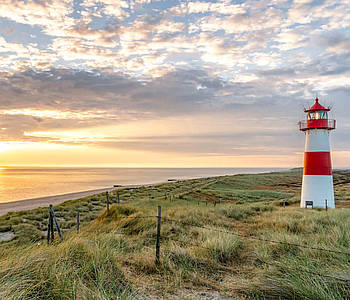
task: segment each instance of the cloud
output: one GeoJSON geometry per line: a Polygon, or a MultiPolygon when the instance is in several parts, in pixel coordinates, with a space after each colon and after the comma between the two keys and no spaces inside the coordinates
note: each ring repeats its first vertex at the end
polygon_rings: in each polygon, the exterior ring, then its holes
{"type": "Polygon", "coordinates": [[[256,132],[256,135],[251,135],[249,140],[246,140],[246,136],[242,134],[216,135],[207,135],[194,136],[188,135],[184,136],[152,137],[147,138],[141,137],[124,140],[112,139],[108,141],[93,142],[96,146],[114,148],[121,150],[147,151],[154,152],[181,153],[190,154],[195,154],[199,156],[238,155],[264,155],[289,154],[294,151],[300,151],[302,145],[297,145],[291,141],[275,147],[271,149],[271,144],[275,144],[282,140],[285,140],[285,136],[290,132],[281,132],[280,136],[276,137],[266,132],[256,132]]]}
{"type": "Polygon", "coordinates": [[[116,47],[117,43],[118,37],[120,33],[119,30],[119,26],[107,26],[103,29],[93,29],[89,27],[89,26],[85,24],[79,23],[71,29],[68,29],[65,39],[71,37],[75,38],[79,38],[83,40],[93,41],[95,45],[106,47],[116,47]]]}
{"type": "Polygon", "coordinates": [[[205,2],[205,1],[193,1],[186,3],[181,3],[180,5],[174,6],[170,9],[171,13],[176,15],[197,14],[205,14],[209,13],[218,14],[224,14],[224,15],[241,13],[242,14],[246,12],[246,5],[242,4],[231,4],[230,1],[205,2]]]}
{"type": "Polygon", "coordinates": [[[274,40],[280,44],[277,47],[281,50],[289,50],[305,46],[306,36],[305,34],[300,32],[305,32],[304,29],[306,28],[300,28],[296,29],[288,29],[283,31],[279,34],[278,34],[276,39],[274,40]]]}
{"type": "Polygon", "coordinates": [[[85,121],[87,125],[91,121],[104,119],[115,122],[119,118],[132,117],[136,112],[139,118],[147,117],[151,114],[160,114],[183,113],[191,107],[191,111],[196,107],[201,110],[200,103],[204,104],[209,101],[213,92],[221,87],[220,80],[210,78],[204,71],[178,71],[170,73],[149,82],[141,82],[121,74],[110,74],[97,71],[91,72],[62,69],[52,69],[48,71],[37,72],[29,70],[11,75],[3,74],[0,81],[0,92],[2,96],[0,103],[0,111],[2,115],[11,116],[28,116],[44,119],[80,119],[85,121]],[[206,89],[196,89],[201,86],[206,89]],[[169,105],[174,109],[169,111],[169,105]]]}
{"type": "Polygon", "coordinates": [[[3,37],[0,37],[0,53],[11,53],[11,52],[15,53],[19,55],[27,54],[28,53],[28,49],[21,44],[19,43],[10,43],[6,41],[3,37]]]}
{"type": "Polygon", "coordinates": [[[114,16],[121,19],[126,17],[130,15],[129,14],[126,9],[130,6],[129,5],[127,1],[119,0],[120,1],[106,0],[97,0],[99,1],[91,0],[85,0],[87,1],[83,1],[80,5],[85,8],[91,9],[95,12],[97,8],[102,5],[101,12],[99,12],[110,16],[114,16]]]}
{"type": "Polygon", "coordinates": [[[0,3],[0,17],[6,18],[14,21],[18,23],[25,24],[42,26],[45,32],[52,35],[57,35],[62,34],[65,29],[73,24],[74,22],[73,18],[67,16],[73,12],[73,3],[69,0],[60,0],[38,1],[31,0],[25,1],[2,0],[0,3]]]}
{"type": "Polygon", "coordinates": [[[186,2],[160,1],[134,1],[90,0],[77,2],[68,0],[28,1],[22,2],[5,0],[0,3],[0,14],[3,28],[14,28],[0,32],[0,129],[0,140],[41,141],[66,144],[75,143],[108,148],[138,151],[190,153],[206,156],[252,153],[295,153],[302,142],[296,128],[296,122],[303,117],[303,106],[318,93],[323,101],[333,104],[342,126],[334,136],[344,150],[347,146],[346,138],[348,89],[350,74],[350,55],[349,51],[350,7],[348,1],[245,1],[239,4],[228,1],[194,1],[186,2]],[[285,135],[291,137],[286,143],[285,135]]]}
{"type": "Polygon", "coordinates": [[[345,34],[341,33],[331,33],[333,34],[327,33],[329,34],[322,34],[314,38],[315,41],[319,47],[323,47],[325,48],[327,53],[340,54],[349,54],[350,52],[350,47],[349,36],[345,34]]]}
{"type": "Polygon", "coordinates": [[[333,1],[331,0],[324,1],[300,1],[294,2],[294,4],[288,11],[288,19],[286,23],[287,26],[290,26],[294,24],[314,24],[322,30],[326,30],[328,31],[340,29],[344,29],[350,25],[350,17],[349,15],[350,9],[348,1],[344,0],[333,1]]]}

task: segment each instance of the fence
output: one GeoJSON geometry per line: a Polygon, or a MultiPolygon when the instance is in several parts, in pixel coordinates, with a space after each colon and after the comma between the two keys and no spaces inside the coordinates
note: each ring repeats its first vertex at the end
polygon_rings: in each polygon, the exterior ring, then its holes
{"type": "MultiPolygon", "coordinates": [[[[257,240],[262,242],[282,244],[291,246],[310,250],[315,251],[321,251],[336,254],[346,255],[350,257],[350,253],[341,251],[334,250],[315,247],[308,246],[299,244],[284,242],[262,238],[254,236],[249,236],[237,233],[230,231],[212,228],[205,226],[201,226],[177,220],[166,218],[162,218],[160,214],[158,214],[158,224],[162,220],[166,222],[172,222],[183,225],[188,226],[199,228],[211,231],[218,232],[235,236],[246,239],[257,240]]],[[[346,282],[350,282],[350,279],[342,278],[310,271],[308,270],[303,270],[301,271],[309,274],[332,279],[346,282]]],[[[267,265],[279,267],[285,267],[280,265],[269,263],[259,258],[261,262],[267,265]]],[[[192,246],[206,249],[211,250],[210,248],[205,247],[201,245],[190,243],[192,246]]],[[[157,239],[158,237],[158,229],[157,231],[157,239]]],[[[159,262],[159,258],[155,263],[159,262]]],[[[157,209],[160,210],[160,207],[157,209]]]]}
{"type": "MultiPolygon", "coordinates": [[[[255,236],[250,236],[226,230],[213,228],[173,219],[165,217],[162,217],[162,213],[161,206],[158,206],[158,214],[155,216],[150,215],[146,216],[127,216],[122,219],[154,218],[156,221],[156,230],[155,253],[155,263],[158,267],[161,263],[161,230],[162,222],[169,222],[185,226],[193,227],[215,232],[231,235],[245,239],[254,240],[262,242],[286,245],[300,248],[301,249],[307,249],[313,251],[320,251],[334,254],[345,255],[350,257],[350,253],[341,251],[310,246],[282,241],[273,240],[255,236]]],[[[296,269],[265,261],[261,258],[258,258],[259,261],[267,265],[302,272],[312,275],[350,283],[350,279],[333,276],[307,270],[296,269]]],[[[49,218],[47,235],[48,243],[54,240],[54,228],[53,223],[55,223],[59,236],[63,241],[63,239],[52,205],[49,206],[49,218]]],[[[211,250],[210,248],[200,245],[186,242],[186,244],[195,247],[211,250]]],[[[77,232],[79,232],[79,212],[77,215],[77,232]]],[[[109,197],[107,191],[107,210],[109,213],[109,197]]],[[[126,234],[122,232],[118,232],[118,234],[126,234]]],[[[175,241],[179,242],[178,240],[172,239],[175,241]]],[[[214,201],[214,206],[217,204],[214,201]]],[[[119,202],[119,195],[118,197],[118,204],[119,202]]]]}
{"type": "MultiPolygon", "coordinates": [[[[61,233],[61,229],[58,222],[52,206],[51,204],[49,207],[48,231],[47,236],[47,245],[54,241],[54,228],[56,225],[56,229],[61,240],[63,240],[63,237],[61,233]],[[54,219],[55,226],[52,224],[54,219]]],[[[166,192],[164,195],[164,199],[173,202],[176,197],[179,198],[183,195],[187,194],[194,191],[200,187],[202,188],[216,181],[216,179],[208,180],[204,185],[203,183],[193,186],[189,189],[185,190],[178,193],[170,192],[166,192]]],[[[105,194],[106,196],[106,208],[107,214],[109,214],[110,204],[112,204],[111,199],[114,197],[107,190],[105,194]]],[[[76,218],[76,230],[79,234],[80,226],[80,213],[81,212],[77,211],[76,218]]],[[[115,203],[120,205],[120,195],[118,189],[115,194],[115,203]]],[[[208,206],[208,201],[198,201],[198,206],[200,202],[205,202],[208,206]]],[[[218,197],[218,202],[221,203],[222,199],[218,197]]],[[[213,205],[216,206],[217,201],[213,201],[213,205]]],[[[186,204],[188,207],[188,198],[186,204]]],[[[160,197],[159,200],[163,199],[163,197],[160,197]]]]}

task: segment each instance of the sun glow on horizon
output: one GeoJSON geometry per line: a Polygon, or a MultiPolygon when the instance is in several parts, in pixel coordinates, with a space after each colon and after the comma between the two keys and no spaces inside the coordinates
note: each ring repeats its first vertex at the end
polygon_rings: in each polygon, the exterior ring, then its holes
{"type": "Polygon", "coordinates": [[[20,115],[36,117],[40,118],[63,119],[75,119],[82,120],[100,117],[103,116],[109,116],[107,111],[97,110],[99,111],[83,111],[79,112],[69,111],[49,110],[45,109],[34,109],[27,108],[23,109],[6,109],[0,110],[0,115],[7,115],[12,116],[20,115]]]}
{"type": "Polygon", "coordinates": [[[93,142],[102,141],[102,140],[107,137],[101,134],[94,134],[86,132],[78,131],[38,131],[34,132],[24,132],[24,136],[30,137],[47,138],[51,139],[55,141],[65,142],[69,143],[70,142],[93,142]]]}
{"type": "Polygon", "coordinates": [[[334,106],[334,118],[340,126],[332,135],[332,159],[336,167],[350,165],[349,110],[350,52],[348,37],[350,30],[350,2],[345,0],[325,1],[304,0],[286,1],[219,1],[207,0],[193,1],[151,0],[129,1],[95,0],[83,1],[62,0],[44,1],[31,0],[21,1],[0,0],[0,165],[151,167],[295,167],[303,164],[304,135],[297,129],[297,122],[305,118],[304,109],[317,93],[322,104],[334,106]]]}
{"type": "Polygon", "coordinates": [[[20,144],[22,144],[22,142],[0,142],[0,152],[3,152],[11,150],[16,149],[16,147],[20,144]]]}

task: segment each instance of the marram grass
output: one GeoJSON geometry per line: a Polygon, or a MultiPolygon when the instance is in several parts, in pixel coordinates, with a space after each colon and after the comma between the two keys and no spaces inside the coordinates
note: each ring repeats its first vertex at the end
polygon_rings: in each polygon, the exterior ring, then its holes
{"type": "Polygon", "coordinates": [[[0,298],[7,299],[133,299],[133,294],[129,284],[125,278],[118,262],[118,258],[116,254],[115,248],[105,247],[95,241],[78,237],[68,239],[63,243],[58,244],[47,247],[41,246],[37,248],[23,249],[17,253],[10,255],[6,261],[2,261],[1,265],[0,298]],[[28,254],[24,255],[24,251],[28,251],[28,254]]]}
{"type": "MultiPolygon", "coordinates": [[[[112,203],[109,214],[104,210],[105,198],[103,194],[67,202],[54,207],[63,228],[64,242],[56,240],[51,246],[46,246],[47,209],[43,208],[30,211],[7,214],[0,218],[0,232],[12,231],[16,235],[14,240],[0,244],[0,299],[151,299],[157,297],[168,299],[201,299],[201,292],[217,293],[237,299],[346,299],[350,297],[350,252],[350,212],[346,202],[341,202],[344,208],[326,212],[321,210],[306,210],[298,208],[300,185],[300,171],[295,171],[253,175],[226,176],[214,178],[192,180],[136,189],[125,189],[120,191],[121,204],[112,203]],[[155,265],[156,214],[158,205],[162,205],[161,254],[160,265],[155,265]],[[81,216],[81,229],[78,235],[75,229],[75,219],[77,210],[81,216]],[[313,250],[309,248],[321,248],[340,252],[313,250]],[[298,247],[293,244],[304,245],[308,248],[298,247]],[[287,207],[280,206],[284,200],[287,207]],[[214,205],[221,198],[222,202],[214,205]]],[[[350,175],[344,171],[335,174],[336,192],[338,199],[349,194],[350,186],[344,178],[350,175]]]]}

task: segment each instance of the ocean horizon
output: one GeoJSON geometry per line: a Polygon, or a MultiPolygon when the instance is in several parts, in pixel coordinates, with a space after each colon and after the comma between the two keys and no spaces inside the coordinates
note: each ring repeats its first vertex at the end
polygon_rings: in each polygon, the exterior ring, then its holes
{"type": "Polygon", "coordinates": [[[182,180],[187,179],[240,174],[257,173],[261,173],[286,170],[289,168],[120,168],[76,167],[2,167],[0,170],[0,203],[66,194],[111,187],[114,185],[129,185],[152,184],[165,182],[171,179],[182,180]]]}

